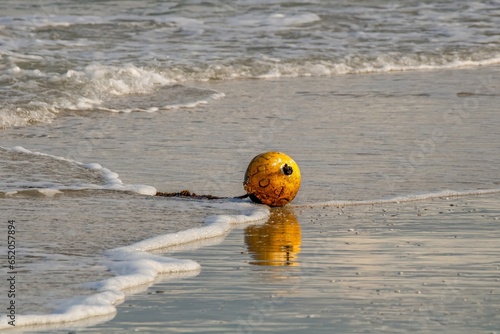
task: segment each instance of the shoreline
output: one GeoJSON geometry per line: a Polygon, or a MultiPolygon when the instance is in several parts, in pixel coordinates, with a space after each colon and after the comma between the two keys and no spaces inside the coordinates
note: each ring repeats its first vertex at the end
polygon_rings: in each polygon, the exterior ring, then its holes
{"type": "MultiPolygon", "coordinates": [[[[393,328],[392,332],[411,329],[431,332],[438,329],[446,333],[487,332],[494,329],[495,317],[480,325],[482,316],[487,316],[486,308],[500,306],[500,295],[494,287],[499,281],[494,279],[500,268],[489,262],[490,252],[498,252],[495,242],[497,232],[494,227],[500,217],[500,212],[495,205],[499,195],[483,195],[471,198],[432,199],[428,201],[359,207],[315,209],[302,209],[296,213],[302,232],[296,266],[266,266],[262,260],[256,260],[244,238],[250,227],[234,230],[221,244],[210,247],[211,251],[197,254],[198,259],[203,269],[200,275],[186,280],[168,283],[159,282],[141,294],[132,296],[118,308],[118,316],[111,321],[86,330],[91,333],[138,329],[152,333],[170,329],[194,332],[200,326],[210,326],[210,330],[250,332],[256,331],[293,332],[304,326],[319,333],[330,333],[333,325],[337,330],[350,331],[368,326],[373,329],[393,328]],[[467,223],[472,220],[489,224],[479,230],[467,223]],[[474,315],[468,313],[479,304],[482,309],[474,315]],[[439,226],[432,227],[437,218],[440,222],[439,226]],[[480,239],[481,247],[476,246],[480,239]]],[[[185,253],[176,255],[193,258],[194,254],[185,253]]],[[[280,242],[291,242],[289,238],[280,242]]]]}
{"type": "MultiPolygon", "coordinates": [[[[76,183],[96,185],[113,179],[125,184],[152,185],[161,192],[175,192],[184,189],[221,196],[241,195],[244,168],[256,153],[278,148],[294,157],[302,170],[304,183],[292,206],[301,228],[300,252],[288,258],[299,266],[257,266],[244,242],[246,226],[238,226],[227,238],[200,251],[176,251],[173,255],[200,262],[201,275],[162,286],[158,281],[147,291],[127,298],[112,321],[79,330],[97,333],[101,328],[118,331],[138,327],[160,332],[166,325],[193,331],[202,327],[252,331],[263,323],[272,331],[288,328],[289,332],[306,325],[321,331],[320,325],[338,313],[341,329],[358,330],[383,323],[411,329],[410,318],[434,331],[439,327],[456,331],[478,301],[473,291],[480,291],[491,309],[500,305],[494,285],[482,286],[475,277],[491,279],[498,269],[486,267],[500,250],[491,241],[496,238],[498,171],[496,96],[483,95],[483,89],[496,89],[495,82],[490,80],[499,67],[468,70],[322,78],[200,83],[201,87],[225,92],[226,97],[192,109],[150,113],[111,114],[99,113],[62,117],[47,126],[0,130],[2,147],[20,146],[43,155],[13,157],[5,166],[24,165],[32,169],[5,169],[8,178],[17,182],[76,183]],[[427,198],[423,201],[402,203],[401,196],[418,194],[451,196],[464,189],[493,189],[495,193],[475,197],[427,198]],[[468,300],[434,309],[441,287],[457,299],[455,291],[466,291],[468,300]],[[69,160],[107,168],[107,180],[97,177],[93,169],[76,168],[69,160]],[[190,318],[188,306],[201,294],[198,312],[190,318]],[[364,307],[356,321],[352,317],[356,310],[342,311],[346,305],[364,307]],[[270,290],[291,292],[278,303],[268,303],[279,295],[270,290]],[[375,307],[363,303],[367,296],[386,312],[378,314],[375,307]],[[430,271],[451,284],[425,277],[428,264],[430,271]],[[277,311],[278,321],[259,310],[272,308],[277,311]],[[395,315],[397,302],[404,305],[399,321],[395,315]],[[171,308],[183,310],[176,318],[169,318],[171,308]],[[456,239],[477,252],[454,251],[463,248],[456,239]],[[466,258],[466,270],[459,272],[460,260],[466,258]],[[329,306],[328,292],[339,302],[329,306]],[[214,312],[219,306],[223,318],[219,321],[214,312]],[[398,287],[384,286],[386,280],[396,282],[398,287]],[[151,313],[151,303],[157,307],[162,314],[151,313]],[[176,302],[156,300],[169,295],[176,302]],[[209,291],[221,291],[220,299],[209,291]],[[307,315],[298,307],[311,308],[307,315]],[[197,323],[198,314],[208,315],[197,323]],[[473,92],[464,96],[456,96],[461,92],[473,92]],[[128,321],[132,311],[135,323],[128,321]],[[247,275],[259,284],[248,282],[247,275]],[[66,159],[49,159],[50,155],[66,159]],[[480,240],[481,247],[472,248],[480,240]],[[364,259],[374,259],[374,265],[364,259]]],[[[130,246],[147,239],[198,228],[206,218],[233,215],[239,210],[231,202],[218,205],[103,190],[84,190],[34,195],[28,192],[2,198],[8,218],[23,222],[23,242],[28,256],[19,260],[31,274],[29,287],[43,293],[34,301],[42,306],[45,292],[52,306],[69,294],[81,292],[83,287],[69,284],[84,283],[111,276],[101,262],[108,249],[130,246]],[[57,270],[58,282],[50,281],[52,276],[43,267],[57,270]]],[[[472,320],[470,329],[484,329],[498,318],[481,309],[484,325],[472,320]]],[[[295,226],[284,233],[297,234],[295,226]]],[[[26,294],[21,303],[31,302],[26,294]]]]}

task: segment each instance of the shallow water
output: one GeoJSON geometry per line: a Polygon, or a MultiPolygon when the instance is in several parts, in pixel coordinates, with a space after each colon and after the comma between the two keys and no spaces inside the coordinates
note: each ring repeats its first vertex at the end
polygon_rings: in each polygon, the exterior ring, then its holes
{"type": "MultiPolygon", "coordinates": [[[[137,2],[96,3],[2,2],[0,22],[0,206],[5,221],[16,220],[17,330],[23,326],[37,332],[69,331],[219,332],[224,331],[255,332],[368,332],[491,332],[498,329],[498,232],[500,180],[498,173],[500,136],[497,25],[498,7],[490,2],[420,4],[306,2],[175,4],[151,1],[137,7],[137,2]],[[301,168],[302,186],[289,211],[255,205],[246,200],[188,200],[150,196],[157,191],[175,192],[187,189],[196,193],[230,197],[243,195],[243,174],[249,161],[258,153],[276,149],[291,155],[301,168]]],[[[11,328],[2,313],[0,328],[11,328]]],[[[6,306],[10,299],[2,292],[0,304],[6,306]]],[[[2,277],[10,274],[4,261],[2,277]]]]}
{"type": "MultiPolygon", "coordinates": [[[[226,97],[200,108],[156,113],[115,114],[112,119],[68,116],[49,126],[4,130],[0,136],[7,147],[18,145],[63,158],[29,154],[21,150],[4,153],[7,194],[2,195],[6,215],[19,221],[23,272],[23,295],[19,294],[19,307],[29,314],[65,310],[71,296],[92,296],[99,285],[87,284],[116,277],[108,250],[153,237],[200,228],[208,215],[241,213],[238,203],[192,201],[146,196],[134,192],[148,187],[131,184],[151,185],[161,191],[179,191],[186,188],[197,193],[234,196],[242,194],[242,174],[253,153],[277,148],[291,154],[300,165],[304,183],[293,207],[297,224],[281,226],[283,233],[292,236],[287,247],[296,250],[277,258],[269,254],[273,237],[264,237],[256,247],[247,244],[260,232],[268,236],[281,228],[250,227],[248,223],[222,230],[212,246],[193,244],[188,251],[167,251],[167,257],[194,260],[201,265],[201,275],[160,283],[134,297],[129,291],[114,320],[102,326],[119,332],[133,327],[156,332],[168,326],[173,330],[236,330],[299,331],[308,328],[325,332],[337,327],[347,331],[361,332],[370,327],[456,331],[461,328],[490,330],[498,320],[489,310],[498,306],[496,284],[498,248],[494,242],[498,217],[497,129],[496,96],[475,96],[478,106],[475,110],[457,109],[465,101],[456,92],[482,91],[480,82],[498,69],[493,68],[328,78],[290,79],[202,84],[225,93],[226,97]],[[279,314],[276,321],[247,304],[262,302],[279,314]],[[41,192],[24,186],[39,179],[58,191],[41,192]],[[46,145],[45,137],[64,139],[66,145],[46,145]],[[279,267],[254,266],[267,257],[279,267]],[[475,317],[484,321],[469,319],[463,315],[472,310],[475,317]],[[110,171],[104,172],[89,162],[97,162],[110,171]],[[192,299],[197,298],[197,314],[193,314],[192,299]],[[15,167],[14,162],[29,165],[30,169],[15,167]],[[78,157],[85,165],[65,160],[78,157]],[[264,255],[257,252],[263,242],[264,255]],[[280,304],[269,301],[279,297],[280,304]],[[217,318],[212,306],[217,305],[217,318]]],[[[100,331],[99,327],[89,327],[87,331],[100,331]]],[[[488,87],[497,89],[493,79],[488,87]]]]}
{"type": "Polygon", "coordinates": [[[93,2],[49,1],[5,1],[0,4],[0,78],[1,106],[0,128],[50,122],[69,111],[117,111],[169,109],[206,103],[219,95],[190,89],[190,83],[196,81],[315,76],[331,76],[348,73],[364,73],[451,68],[499,64],[500,46],[496,37],[499,32],[499,6],[490,1],[423,3],[419,1],[408,1],[403,4],[383,1],[360,1],[350,2],[310,1],[304,2],[268,1],[181,3],[147,1],[139,6],[133,1],[93,2]],[[148,95],[138,104],[138,95],[148,95]]]}
{"type": "MultiPolygon", "coordinates": [[[[500,302],[498,291],[500,264],[496,259],[499,217],[498,199],[496,195],[488,197],[438,199],[415,203],[337,208],[294,210],[290,213],[278,213],[278,217],[296,217],[303,238],[282,237],[283,228],[271,231],[264,226],[275,224],[277,218],[257,227],[236,228],[221,244],[208,247],[194,256],[204,269],[198,276],[178,281],[159,282],[145,292],[132,296],[118,308],[115,320],[82,332],[120,332],[124,328],[148,332],[237,332],[244,333],[267,332],[298,332],[311,331],[320,333],[343,332],[364,333],[368,331],[395,333],[414,331],[424,333],[443,332],[447,333],[494,332],[500,320],[497,312],[500,302]],[[275,259],[293,247],[297,250],[295,259],[286,265],[268,266],[269,262],[257,259],[271,245],[281,245],[281,249],[275,248],[275,259]],[[258,228],[267,243],[257,253],[249,238],[258,228]]],[[[193,252],[180,252],[175,257],[193,258],[193,252]]],[[[287,233],[294,229],[292,225],[286,225],[287,233]]]]}

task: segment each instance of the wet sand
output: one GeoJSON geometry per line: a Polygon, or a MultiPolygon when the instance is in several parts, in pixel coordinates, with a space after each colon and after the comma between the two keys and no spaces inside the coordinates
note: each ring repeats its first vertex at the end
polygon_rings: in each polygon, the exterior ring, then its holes
{"type": "Polygon", "coordinates": [[[500,301],[500,268],[498,240],[500,220],[499,195],[462,198],[446,198],[402,204],[295,210],[274,209],[270,220],[262,225],[237,227],[222,243],[192,252],[175,253],[174,257],[196,259],[203,268],[200,275],[175,282],[159,282],[145,292],[131,296],[118,309],[118,314],[112,321],[83,331],[88,333],[129,331],[158,332],[225,332],[250,333],[271,332],[357,333],[376,332],[397,333],[408,332],[431,333],[492,333],[498,330],[500,301]]]}
{"type": "MultiPolygon", "coordinates": [[[[201,87],[224,92],[226,97],[199,108],[161,112],[102,115],[87,113],[60,118],[51,125],[1,131],[2,146],[17,146],[85,162],[97,162],[119,173],[124,183],[154,185],[160,192],[176,192],[186,189],[196,193],[223,196],[242,196],[243,173],[252,156],[267,150],[281,150],[291,155],[301,168],[303,183],[290,212],[283,211],[261,226],[236,226],[226,238],[184,251],[165,250],[167,256],[197,260],[203,269],[197,277],[163,277],[145,291],[130,293],[111,321],[84,328],[76,324],[80,332],[248,332],[399,332],[491,333],[498,329],[500,258],[499,236],[500,212],[498,192],[487,195],[428,199],[415,202],[338,207],[320,204],[329,201],[376,201],[397,196],[429,194],[445,190],[468,191],[499,188],[499,139],[498,95],[486,95],[498,90],[497,67],[459,70],[271,80],[195,83],[201,87]],[[39,138],[61,138],[51,146],[39,138]]],[[[113,192],[106,203],[88,194],[74,198],[68,193],[50,198],[27,199],[20,202],[5,198],[8,217],[25,217],[23,242],[44,245],[76,255],[94,256],[89,263],[97,265],[104,250],[122,246],[153,236],[198,226],[205,215],[222,211],[171,199],[113,192]],[[53,234],[39,233],[41,218],[48,227],[56,215],[59,220],[54,228],[80,226],[72,237],[54,240],[53,234]],[[93,222],[100,226],[89,235],[84,229],[84,223],[93,222]],[[32,212],[25,210],[30,199],[32,212]]],[[[26,274],[24,300],[40,291],[39,279],[26,274]]],[[[93,267],[95,280],[108,277],[103,268],[93,267]]],[[[60,286],[66,286],[69,279],[62,272],[60,286]]],[[[50,281],[55,275],[48,270],[44,281],[50,281]]]]}

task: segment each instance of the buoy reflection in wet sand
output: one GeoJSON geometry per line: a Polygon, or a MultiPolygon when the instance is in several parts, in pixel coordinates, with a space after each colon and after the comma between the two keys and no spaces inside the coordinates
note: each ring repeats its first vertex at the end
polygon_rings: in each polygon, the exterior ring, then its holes
{"type": "Polygon", "coordinates": [[[280,266],[298,266],[298,256],[301,246],[301,227],[292,209],[284,207],[282,208],[275,208],[271,210],[271,214],[266,224],[250,226],[245,229],[245,242],[249,252],[255,261],[250,262],[255,265],[280,266]]]}

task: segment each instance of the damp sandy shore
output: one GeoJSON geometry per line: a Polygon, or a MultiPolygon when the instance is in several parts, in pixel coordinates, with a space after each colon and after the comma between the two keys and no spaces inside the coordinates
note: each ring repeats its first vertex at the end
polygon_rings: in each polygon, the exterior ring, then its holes
{"type": "Polygon", "coordinates": [[[81,331],[89,333],[135,331],[145,332],[236,333],[284,332],[349,333],[384,332],[389,333],[415,332],[424,333],[492,333],[498,330],[500,301],[499,281],[500,269],[498,240],[500,220],[499,195],[462,198],[445,198],[402,204],[316,209],[274,210],[270,220],[263,225],[238,227],[221,243],[191,252],[177,252],[174,257],[196,259],[204,269],[198,276],[175,281],[159,282],[144,292],[131,296],[119,307],[117,316],[109,322],[81,331]]]}
{"type": "MultiPolygon", "coordinates": [[[[89,163],[94,161],[117,173],[125,183],[151,185],[162,191],[190,190],[200,194],[235,196],[242,195],[242,175],[251,157],[266,150],[281,150],[291,155],[301,168],[303,185],[290,210],[272,210],[269,222],[234,226],[227,237],[179,250],[165,250],[165,256],[196,261],[202,266],[199,275],[180,277],[161,277],[152,285],[130,292],[115,314],[87,328],[75,323],[77,332],[297,332],[332,333],[400,332],[491,333],[499,329],[500,292],[499,195],[500,180],[498,175],[500,134],[498,66],[462,70],[339,76],[331,78],[306,78],[197,83],[199,87],[223,92],[226,97],[197,108],[151,113],[103,114],[71,114],[44,126],[0,131],[1,147],[14,146],[89,163]],[[460,197],[440,198],[432,195],[446,189],[471,194],[460,197]],[[423,194],[420,201],[368,204],[390,198],[408,198],[423,194]],[[331,201],[366,201],[365,205],[339,207],[331,201]],[[490,189],[492,193],[475,197],[473,191],[490,189]]],[[[101,264],[105,249],[126,246],[143,239],[200,226],[205,216],[225,212],[198,202],[154,198],[136,194],[99,191],[94,194],[66,192],[51,197],[29,194],[2,198],[5,215],[24,222],[22,238],[27,255],[39,246],[54,253],[53,261],[74,261],[91,269],[73,277],[62,271],[23,276],[23,300],[26,305],[32,296],[37,302],[29,312],[51,312],[67,295],[92,294],[83,283],[109,278],[110,274],[101,264]]],[[[36,328],[36,332],[68,331],[71,325],[48,328],[36,328]]],[[[42,255],[38,266],[46,264],[42,255]]],[[[59,172],[61,177],[72,171],[59,172]]]]}

